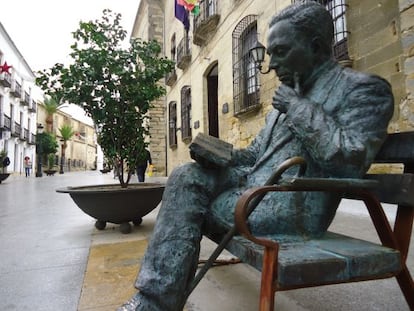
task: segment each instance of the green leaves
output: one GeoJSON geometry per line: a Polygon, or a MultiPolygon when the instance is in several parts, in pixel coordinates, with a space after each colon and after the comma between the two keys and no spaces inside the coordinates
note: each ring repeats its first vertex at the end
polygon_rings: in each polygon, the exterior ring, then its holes
{"type": "Polygon", "coordinates": [[[37,153],[48,154],[54,154],[57,152],[58,144],[55,136],[49,133],[45,132],[44,133],[40,133],[36,135],[36,142],[37,144],[36,149],[37,147],[37,153]]]}
{"type": "MultiPolygon", "coordinates": [[[[71,46],[71,54],[72,61],[70,65],[55,64],[52,68],[38,72],[36,80],[37,84],[47,93],[68,102],[81,106],[93,120],[97,129],[98,141],[106,156],[111,159],[117,158],[126,163],[132,171],[140,159],[140,154],[147,144],[149,133],[149,117],[148,112],[151,107],[151,102],[159,98],[165,94],[165,88],[158,82],[169,72],[173,69],[174,62],[160,56],[161,46],[155,41],[146,42],[139,39],[133,39],[127,47],[122,43],[126,37],[126,32],[120,24],[121,15],[105,9],[100,20],[79,23],[79,27],[73,34],[74,42],[71,46]]],[[[119,181],[124,185],[124,180],[119,181]]]]}
{"type": "Polygon", "coordinates": [[[63,124],[59,129],[59,131],[61,135],[64,142],[70,140],[75,133],[72,126],[67,124],[63,124]]]}

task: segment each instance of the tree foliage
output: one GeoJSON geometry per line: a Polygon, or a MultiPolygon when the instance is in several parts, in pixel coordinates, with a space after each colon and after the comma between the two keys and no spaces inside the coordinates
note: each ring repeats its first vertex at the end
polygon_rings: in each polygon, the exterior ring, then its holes
{"type": "Polygon", "coordinates": [[[132,39],[126,48],[122,45],[126,37],[126,32],[120,24],[121,15],[105,9],[100,20],[79,23],[79,27],[73,34],[75,41],[71,47],[72,51],[70,55],[73,61],[70,65],[56,64],[51,68],[38,73],[36,82],[47,94],[81,106],[93,120],[96,127],[98,142],[101,146],[106,157],[120,160],[122,173],[125,164],[129,167],[127,179],[121,174],[120,181],[122,186],[126,187],[129,181],[131,173],[139,161],[147,144],[146,139],[149,134],[149,119],[148,112],[151,107],[151,103],[165,94],[165,88],[158,81],[173,69],[173,62],[164,57],[160,57],[161,47],[155,40],[146,42],[139,39],[132,39]]]}
{"type": "Polygon", "coordinates": [[[65,142],[71,139],[72,137],[75,133],[72,126],[67,124],[63,124],[59,129],[59,131],[62,137],[62,140],[65,142]]]}
{"type": "Polygon", "coordinates": [[[46,154],[54,154],[56,153],[58,148],[58,144],[56,138],[53,134],[46,132],[42,133],[40,133],[36,135],[36,143],[37,153],[45,155],[46,154]]]}

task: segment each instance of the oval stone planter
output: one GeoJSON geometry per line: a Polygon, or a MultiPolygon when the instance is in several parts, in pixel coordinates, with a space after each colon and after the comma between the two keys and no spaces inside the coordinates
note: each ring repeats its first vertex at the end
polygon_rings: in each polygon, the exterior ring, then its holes
{"type": "Polygon", "coordinates": [[[0,173],[0,183],[4,180],[8,178],[10,174],[11,173],[0,173]]]}
{"type": "Polygon", "coordinates": [[[92,217],[96,219],[95,227],[100,230],[104,229],[107,222],[121,224],[120,229],[122,233],[129,233],[131,230],[131,220],[135,225],[139,225],[142,221],[142,217],[146,215],[154,209],[160,203],[165,185],[160,183],[139,183],[137,184],[131,184],[126,188],[121,188],[119,184],[97,185],[73,187],[68,187],[55,190],[61,193],[68,193],[81,210],[92,217]]]}

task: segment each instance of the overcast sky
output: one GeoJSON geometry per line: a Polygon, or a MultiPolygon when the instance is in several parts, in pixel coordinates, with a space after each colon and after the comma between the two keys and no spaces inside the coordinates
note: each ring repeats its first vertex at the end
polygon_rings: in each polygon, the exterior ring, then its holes
{"type": "MultiPolygon", "coordinates": [[[[74,42],[72,34],[78,27],[80,21],[88,21],[98,19],[102,16],[102,11],[107,8],[122,15],[121,24],[128,33],[129,38],[138,8],[140,0],[0,0],[0,20],[12,40],[28,64],[34,72],[52,67],[56,63],[67,63],[69,59],[70,45],[74,42]]],[[[78,106],[71,105],[61,109],[78,119],[89,124],[93,123],[78,106]]]]}
{"type": "Polygon", "coordinates": [[[102,15],[103,9],[108,8],[117,13],[122,13],[122,25],[124,29],[128,31],[128,38],[131,31],[140,0],[1,0],[0,11],[1,9],[0,20],[1,22],[24,58],[33,71],[49,68],[58,62],[66,63],[70,50],[70,46],[74,41],[71,33],[77,29],[80,20],[85,21],[99,19],[102,15]]]}

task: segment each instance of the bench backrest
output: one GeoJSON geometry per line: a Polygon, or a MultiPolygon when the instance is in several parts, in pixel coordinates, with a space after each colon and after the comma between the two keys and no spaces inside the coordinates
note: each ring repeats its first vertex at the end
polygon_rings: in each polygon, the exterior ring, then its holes
{"type": "Polygon", "coordinates": [[[377,156],[374,163],[404,164],[404,170],[402,173],[380,174],[368,174],[366,178],[379,180],[380,184],[379,188],[375,191],[378,198],[381,202],[401,205],[404,206],[414,207],[414,132],[406,132],[402,133],[389,134],[377,156]]]}

